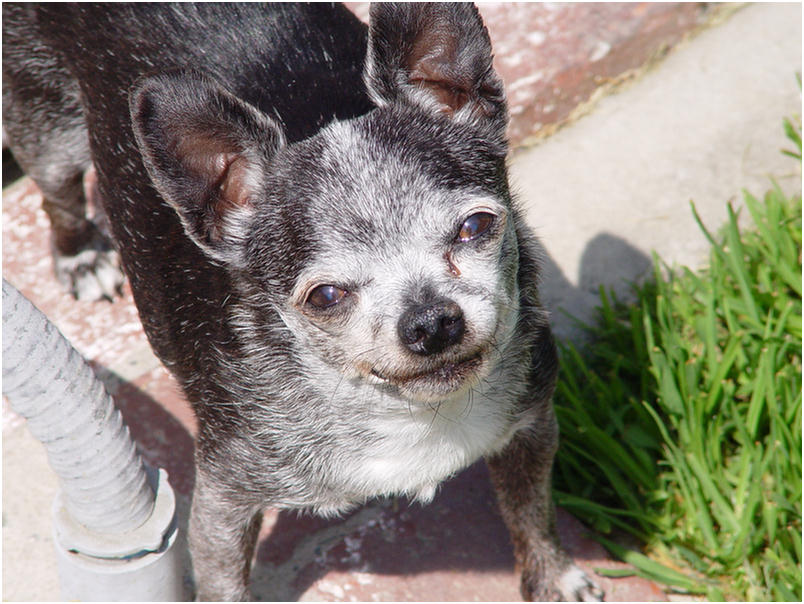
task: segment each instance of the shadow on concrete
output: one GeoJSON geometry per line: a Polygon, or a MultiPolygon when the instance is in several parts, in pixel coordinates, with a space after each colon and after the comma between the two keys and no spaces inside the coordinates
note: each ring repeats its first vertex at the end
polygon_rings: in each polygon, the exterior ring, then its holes
{"type": "Polygon", "coordinates": [[[599,291],[601,286],[614,292],[618,299],[624,302],[633,301],[632,285],[642,281],[652,273],[653,261],[644,253],[620,237],[607,233],[599,233],[589,240],[582,253],[576,287],[564,274],[548,251],[544,260],[542,283],[540,289],[543,304],[550,310],[554,335],[559,340],[570,340],[578,344],[586,342],[587,337],[578,322],[589,324],[594,321],[600,301],[599,291]]]}

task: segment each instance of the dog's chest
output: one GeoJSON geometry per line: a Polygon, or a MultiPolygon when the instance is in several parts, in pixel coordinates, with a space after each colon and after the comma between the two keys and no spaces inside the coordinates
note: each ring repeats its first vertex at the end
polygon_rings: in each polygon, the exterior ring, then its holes
{"type": "Polygon", "coordinates": [[[366,498],[383,495],[402,494],[423,501],[432,499],[440,482],[484,456],[502,449],[521,425],[511,401],[490,399],[486,394],[471,392],[456,400],[436,406],[414,409],[404,404],[371,412],[363,427],[371,434],[371,445],[352,452],[339,469],[347,491],[356,497],[366,498]]]}

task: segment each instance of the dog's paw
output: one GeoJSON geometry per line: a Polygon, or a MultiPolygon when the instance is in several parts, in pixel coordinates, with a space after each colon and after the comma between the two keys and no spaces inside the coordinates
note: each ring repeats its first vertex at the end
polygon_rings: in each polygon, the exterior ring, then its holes
{"type": "Polygon", "coordinates": [[[571,565],[559,578],[558,583],[561,599],[565,601],[599,602],[603,600],[604,592],[585,572],[575,565],[571,565]]]}
{"type": "Polygon", "coordinates": [[[604,593],[586,573],[574,564],[570,564],[562,572],[546,577],[538,573],[523,573],[521,587],[522,596],[525,601],[569,601],[598,602],[603,600],[604,593]]]}
{"type": "Polygon", "coordinates": [[[55,273],[58,280],[76,299],[83,301],[92,301],[104,299],[112,300],[121,294],[124,277],[117,252],[105,245],[82,250],[73,256],[54,254],[55,273]]]}

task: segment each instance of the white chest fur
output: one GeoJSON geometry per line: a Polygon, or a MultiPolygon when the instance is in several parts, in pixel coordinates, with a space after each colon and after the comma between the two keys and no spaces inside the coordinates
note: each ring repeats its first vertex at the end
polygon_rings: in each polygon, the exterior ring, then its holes
{"type": "Polygon", "coordinates": [[[350,458],[345,478],[348,490],[355,494],[366,498],[386,494],[403,494],[421,501],[429,501],[434,495],[439,483],[483,456],[500,450],[510,439],[515,431],[529,423],[529,418],[514,412],[514,399],[510,396],[494,396],[493,388],[480,388],[466,392],[462,397],[438,405],[413,407],[403,401],[383,401],[382,405],[375,407],[365,426],[377,438],[375,446],[354,453],[350,458]]]}

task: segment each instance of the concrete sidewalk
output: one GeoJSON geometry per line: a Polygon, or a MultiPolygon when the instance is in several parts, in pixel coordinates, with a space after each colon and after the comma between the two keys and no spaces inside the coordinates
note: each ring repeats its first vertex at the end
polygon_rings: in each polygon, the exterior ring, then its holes
{"type": "MultiPolygon", "coordinates": [[[[583,318],[591,318],[599,284],[625,289],[624,281],[640,277],[650,268],[649,252],[656,249],[666,261],[696,266],[704,259],[706,244],[693,221],[688,202],[693,199],[705,222],[714,230],[725,220],[727,200],[739,201],[743,186],[761,196],[773,175],[786,190],[801,190],[798,164],[778,151],[788,145],[781,128],[782,117],[801,113],[801,97],[793,75],[801,70],[801,5],[762,4],[749,6],[685,42],[640,78],[595,104],[593,111],[530,149],[520,149],[511,156],[512,181],[548,255],[543,293],[561,338],[577,335],[561,308],[583,318]]],[[[511,550],[482,464],[477,464],[444,486],[432,505],[423,507],[399,501],[373,503],[346,518],[334,521],[267,513],[253,577],[255,597],[276,600],[518,600],[511,550]]],[[[63,294],[51,274],[46,222],[35,187],[26,178],[3,191],[3,275],[44,311],[105,378],[147,461],[168,469],[184,521],[192,482],[192,414],[174,382],[149,351],[129,295],[117,303],[76,303],[63,294]]],[[[4,402],[3,417],[3,600],[44,601],[59,600],[55,561],[50,538],[50,507],[57,485],[40,446],[4,402]]],[[[568,548],[584,568],[616,567],[571,516],[560,515],[560,533],[568,548]]],[[[659,600],[668,598],[652,583],[632,578],[600,579],[609,600],[659,600]]]]}

